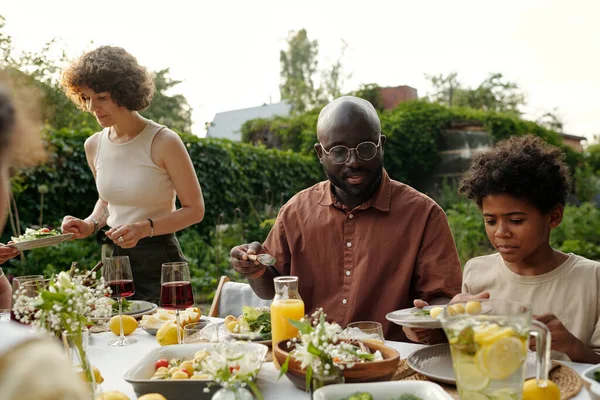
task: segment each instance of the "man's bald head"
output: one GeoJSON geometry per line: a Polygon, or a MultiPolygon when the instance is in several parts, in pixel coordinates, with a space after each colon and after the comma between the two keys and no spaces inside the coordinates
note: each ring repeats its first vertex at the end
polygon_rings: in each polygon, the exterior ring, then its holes
{"type": "Polygon", "coordinates": [[[373,134],[379,135],[381,131],[381,127],[379,118],[375,109],[371,103],[363,99],[352,96],[343,96],[331,102],[322,109],[319,115],[317,126],[317,136],[319,141],[325,145],[329,140],[332,133],[338,131],[347,131],[351,128],[357,128],[365,133],[370,133],[366,139],[371,139],[373,134]]]}

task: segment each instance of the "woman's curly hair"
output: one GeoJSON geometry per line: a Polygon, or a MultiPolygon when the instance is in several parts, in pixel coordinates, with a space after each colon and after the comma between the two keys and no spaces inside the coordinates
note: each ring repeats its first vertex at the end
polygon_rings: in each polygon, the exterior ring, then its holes
{"type": "Polygon", "coordinates": [[[139,111],[148,107],[154,93],[154,85],[153,80],[146,68],[139,65],[136,58],[120,47],[102,46],[84,54],[67,68],[62,74],[62,85],[70,99],[83,110],[87,111],[86,103],[81,94],[81,88],[88,87],[97,93],[108,92],[115,103],[132,111],[139,111]]]}
{"type": "Polygon", "coordinates": [[[500,142],[493,149],[474,157],[459,189],[460,193],[475,201],[481,208],[483,198],[489,195],[500,194],[509,194],[515,197],[528,200],[542,212],[547,213],[558,204],[564,205],[571,186],[571,177],[569,169],[565,162],[565,154],[558,148],[547,143],[537,136],[527,135],[525,136],[515,136],[500,142]]]}

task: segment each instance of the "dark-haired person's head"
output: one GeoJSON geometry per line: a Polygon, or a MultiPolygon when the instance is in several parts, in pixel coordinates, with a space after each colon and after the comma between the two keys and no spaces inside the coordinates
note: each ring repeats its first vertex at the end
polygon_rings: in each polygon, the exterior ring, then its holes
{"type": "Polygon", "coordinates": [[[152,77],[145,67],[141,66],[135,57],[120,47],[102,46],[84,54],[70,65],[62,74],[62,84],[66,93],[78,107],[93,114],[102,127],[114,126],[122,114],[140,111],[148,107],[153,96],[155,88],[152,77]]]}
{"type": "Polygon", "coordinates": [[[326,175],[334,187],[337,195],[344,202],[353,203],[356,198],[358,203],[365,201],[374,194],[382,178],[385,137],[381,133],[380,120],[374,107],[366,100],[350,96],[344,96],[333,101],[323,108],[319,115],[317,127],[317,135],[319,142],[315,146],[317,153],[326,175]]]}
{"type": "Polygon", "coordinates": [[[526,259],[542,249],[549,248],[550,231],[562,222],[564,207],[571,185],[570,173],[565,161],[565,155],[560,149],[547,143],[537,136],[528,135],[512,137],[499,143],[492,149],[475,157],[458,191],[475,201],[480,208],[484,217],[486,233],[490,241],[506,261],[513,262],[526,259]]]}

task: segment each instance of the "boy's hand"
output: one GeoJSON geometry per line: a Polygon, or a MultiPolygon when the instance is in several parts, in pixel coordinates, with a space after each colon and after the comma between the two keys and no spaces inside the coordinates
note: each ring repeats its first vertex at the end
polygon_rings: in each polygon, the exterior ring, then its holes
{"type": "MultiPolygon", "coordinates": [[[[546,314],[538,316],[533,316],[536,320],[545,324],[551,332],[551,349],[569,355],[578,345],[580,341],[570,332],[554,314],[546,314]]],[[[535,338],[532,341],[532,349],[535,349],[535,338]]]]}

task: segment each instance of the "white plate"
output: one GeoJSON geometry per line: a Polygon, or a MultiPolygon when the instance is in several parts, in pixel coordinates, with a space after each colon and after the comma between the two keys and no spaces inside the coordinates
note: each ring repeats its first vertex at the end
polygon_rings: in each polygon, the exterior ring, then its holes
{"type": "MultiPolygon", "coordinates": [[[[449,344],[439,344],[421,349],[414,352],[407,358],[407,364],[415,371],[433,380],[444,383],[451,384],[456,384],[455,374],[453,370],[451,354],[449,344]]],[[[536,354],[532,352],[528,352],[526,370],[526,379],[534,378],[536,374],[536,354]]]]}
{"type": "MultiPolygon", "coordinates": [[[[127,315],[131,316],[135,318],[140,318],[144,315],[151,314],[155,312],[159,305],[150,302],[139,300],[131,300],[129,301],[132,305],[132,309],[129,311],[123,311],[123,315],[127,315]]],[[[111,318],[113,316],[118,315],[118,311],[113,312],[111,316],[104,318],[95,318],[91,320],[95,321],[106,320],[111,318]]]]}
{"type": "Polygon", "coordinates": [[[273,345],[271,340],[264,340],[259,336],[254,340],[237,338],[233,336],[225,329],[223,322],[216,322],[207,326],[200,331],[200,335],[211,342],[223,342],[241,340],[251,341],[255,343],[259,343],[269,346],[273,345]]]}
{"type": "MultiPolygon", "coordinates": [[[[413,313],[423,310],[431,310],[434,306],[427,306],[422,309],[415,307],[394,311],[387,314],[386,319],[396,324],[403,326],[415,328],[425,328],[434,329],[441,328],[441,321],[430,317],[431,316],[424,316],[416,315],[413,313]]],[[[445,306],[436,306],[440,308],[445,306]]]]}
{"type": "MultiPolygon", "coordinates": [[[[434,305],[432,306],[428,306],[421,308],[414,307],[391,312],[386,315],[386,319],[396,324],[403,326],[414,328],[434,329],[443,328],[440,319],[434,319],[427,315],[426,316],[420,315],[415,315],[416,312],[423,310],[430,310],[435,307],[441,307],[445,309],[446,305],[434,305]]],[[[484,314],[491,311],[491,306],[482,303],[482,313],[484,314]]]]}
{"type": "Polygon", "coordinates": [[[261,341],[264,339],[259,335],[261,334],[251,333],[233,333],[227,330],[225,324],[221,324],[219,327],[220,334],[229,336],[237,340],[254,341],[261,341]]]}
{"type": "Polygon", "coordinates": [[[374,400],[388,400],[396,398],[403,394],[412,394],[419,397],[424,400],[452,400],[451,396],[435,383],[423,381],[394,381],[390,382],[382,382],[364,383],[342,384],[329,385],[316,390],[313,395],[313,400],[337,400],[348,396],[357,392],[367,392],[371,394],[374,400]]]}
{"type": "Polygon", "coordinates": [[[9,244],[8,246],[13,247],[21,251],[47,247],[55,245],[62,243],[71,239],[75,235],[72,233],[68,233],[70,234],[66,234],[37,239],[16,243],[9,244]]]}
{"type": "MultiPolygon", "coordinates": [[[[211,389],[210,393],[204,393],[203,391],[210,381],[206,380],[150,380],[155,371],[155,365],[156,361],[163,358],[168,360],[183,357],[191,359],[197,351],[211,348],[215,344],[207,343],[198,343],[196,344],[173,345],[156,348],[152,350],[125,373],[124,379],[132,385],[137,396],[149,393],[159,393],[168,399],[193,400],[210,399],[214,393],[219,388],[217,384],[211,389]]],[[[268,350],[266,346],[255,343],[239,342],[231,345],[240,346],[243,352],[257,352],[260,356],[259,360],[263,360],[268,350]]]]}

